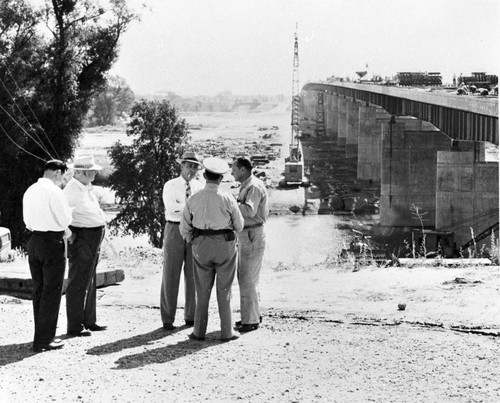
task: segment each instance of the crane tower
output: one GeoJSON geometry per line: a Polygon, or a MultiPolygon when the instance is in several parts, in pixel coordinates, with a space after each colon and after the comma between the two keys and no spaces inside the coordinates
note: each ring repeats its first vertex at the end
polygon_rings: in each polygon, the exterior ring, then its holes
{"type": "MultiPolygon", "coordinates": [[[[298,42],[298,35],[295,31],[294,52],[293,66],[292,89],[292,103],[291,126],[290,157],[290,161],[295,161],[299,159],[298,151],[299,131],[299,110],[300,104],[299,81],[299,65],[298,42]]],[[[297,28],[298,30],[298,23],[297,28]]]]}
{"type": "Polygon", "coordinates": [[[300,100],[299,85],[298,70],[299,66],[298,43],[298,35],[295,31],[293,68],[292,89],[291,138],[289,148],[289,155],[285,160],[284,178],[282,182],[284,186],[302,186],[304,182],[304,167],[302,157],[302,152],[300,140],[299,123],[299,114],[300,100]]]}

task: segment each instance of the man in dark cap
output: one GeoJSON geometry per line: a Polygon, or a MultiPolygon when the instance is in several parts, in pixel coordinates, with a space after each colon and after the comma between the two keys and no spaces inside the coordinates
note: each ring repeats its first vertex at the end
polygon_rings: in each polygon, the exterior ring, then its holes
{"type": "Polygon", "coordinates": [[[243,218],[233,196],[219,189],[224,174],[229,171],[229,166],[223,159],[211,157],[204,160],[203,164],[205,172],[206,185],[204,189],[190,197],[184,209],[180,226],[180,231],[185,240],[192,243],[193,260],[196,286],[197,301],[194,328],[189,337],[194,340],[205,340],[208,319],[208,311],[210,295],[215,281],[221,328],[221,341],[228,341],[237,339],[240,333],[233,331],[231,304],[231,289],[235,276],[237,260],[237,249],[235,232],[241,231],[243,227],[243,218]]]}
{"type": "Polygon", "coordinates": [[[182,212],[188,197],[202,189],[204,184],[198,178],[199,171],[203,167],[198,155],[193,152],[187,152],[177,161],[181,166],[181,173],[179,177],[172,179],[165,183],[163,191],[163,200],[165,208],[166,223],[164,232],[163,255],[163,271],[160,298],[160,310],[164,330],[173,330],[177,305],[179,287],[181,272],[184,267],[185,298],[184,317],[186,326],[193,326],[196,302],[195,285],[192,263],[192,256],[191,245],[185,242],[179,231],[182,212]]]}
{"type": "Polygon", "coordinates": [[[238,206],[244,218],[244,230],[238,234],[238,280],[240,292],[240,299],[241,321],[236,322],[237,329],[241,332],[248,332],[258,329],[261,319],[258,289],[260,272],[266,244],[265,239],[264,225],[267,220],[269,212],[268,207],[268,196],[263,182],[252,174],[253,166],[249,158],[239,157],[234,160],[232,167],[232,174],[236,180],[241,183],[238,199],[238,206]]]}
{"type": "Polygon", "coordinates": [[[56,331],[66,264],[65,251],[65,239],[70,236],[71,232],[68,228],[72,218],[71,210],[61,188],[67,168],[66,164],[59,160],[50,160],[45,164],[43,177],[27,189],[23,197],[23,219],[27,228],[32,233],[28,245],[28,260],[33,283],[33,305],[35,330],[33,344],[33,351],[40,352],[62,348],[62,343],[54,341],[56,331]]]}

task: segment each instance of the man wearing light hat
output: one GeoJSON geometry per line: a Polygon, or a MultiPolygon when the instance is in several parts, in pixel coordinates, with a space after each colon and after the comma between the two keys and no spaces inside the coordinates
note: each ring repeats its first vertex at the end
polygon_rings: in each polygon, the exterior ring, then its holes
{"type": "Polygon", "coordinates": [[[160,310],[164,330],[173,330],[177,306],[179,286],[182,269],[184,268],[185,301],[184,312],[184,319],[186,326],[193,326],[195,313],[196,302],[195,283],[193,271],[191,245],[184,241],[179,231],[179,226],[181,219],[181,215],[188,197],[202,189],[204,184],[198,180],[199,171],[203,167],[198,155],[193,152],[186,152],[177,161],[181,166],[181,175],[166,182],[163,189],[163,198],[166,222],[164,233],[163,254],[163,270],[160,297],[160,310]]]}
{"type": "Polygon", "coordinates": [[[190,197],[183,211],[180,227],[181,234],[186,241],[192,243],[192,248],[197,300],[194,328],[189,337],[194,340],[204,340],[207,328],[209,303],[211,291],[215,280],[221,330],[221,341],[228,341],[237,339],[240,333],[233,331],[231,304],[231,288],[235,277],[237,260],[237,249],[235,233],[243,230],[243,217],[233,196],[219,189],[224,174],[229,171],[229,166],[223,159],[211,157],[204,160],[206,185],[204,189],[190,197]]]}
{"type": "Polygon", "coordinates": [[[75,158],[73,164],[68,166],[74,170],[73,177],[69,181],[63,191],[73,212],[70,228],[73,234],[69,239],[68,254],[69,261],[68,282],[66,290],[67,332],[69,336],[89,336],[90,332],[84,330],[99,331],[105,330],[107,326],[101,326],[96,323],[96,268],[98,263],[100,248],[105,232],[106,217],[92,188],[92,183],[101,167],[95,163],[93,155],[82,155],[75,158]]]}

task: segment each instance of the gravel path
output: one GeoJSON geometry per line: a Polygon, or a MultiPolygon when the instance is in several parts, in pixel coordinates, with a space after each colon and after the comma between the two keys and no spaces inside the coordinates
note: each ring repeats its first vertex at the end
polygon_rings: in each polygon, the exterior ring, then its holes
{"type": "MultiPolygon", "coordinates": [[[[268,269],[262,277],[263,324],[259,330],[244,335],[237,341],[221,344],[215,300],[212,300],[207,340],[203,342],[190,341],[187,337],[191,330],[181,327],[171,333],[162,330],[157,307],[159,271],[152,267],[135,276],[129,272],[123,284],[99,290],[98,322],[109,325],[108,331],[95,333],[90,337],[67,339],[62,350],[37,354],[31,352],[32,313],[30,301],[0,296],[0,402],[53,401],[60,402],[201,402],[270,402],[500,402],[500,337],[488,336],[452,331],[449,324],[479,324],[472,319],[464,321],[459,310],[454,320],[448,308],[450,301],[460,301],[460,295],[468,295],[469,311],[479,309],[482,326],[498,331],[498,312],[490,297],[499,289],[499,268],[478,269],[475,274],[483,280],[470,298],[470,288],[462,287],[450,294],[442,287],[433,287],[433,281],[442,286],[442,278],[471,275],[470,270],[412,269],[411,275],[420,278],[411,291],[404,287],[392,288],[395,272],[388,269],[367,270],[355,273],[330,270],[276,272],[268,269]],[[403,298],[409,302],[408,312],[403,314],[392,308],[403,298]],[[387,286],[374,293],[373,278],[377,278],[387,286]],[[306,278],[314,283],[316,292],[309,292],[306,278]],[[394,312],[384,310],[384,299],[394,312]],[[422,293],[428,296],[428,302],[417,297],[422,293]],[[425,326],[430,322],[447,326],[425,326]]],[[[58,333],[64,338],[65,315],[61,313],[58,333]]],[[[399,278],[404,280],[408,273],[400,271],[399,278]]],[[[236,286],[233,300],[238,301],[236,286]]]]}

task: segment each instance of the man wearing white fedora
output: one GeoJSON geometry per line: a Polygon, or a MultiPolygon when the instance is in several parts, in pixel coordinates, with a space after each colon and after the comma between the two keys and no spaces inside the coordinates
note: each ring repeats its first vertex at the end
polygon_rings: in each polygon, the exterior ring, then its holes
{"type": "Polygon", "coordinates": [[[92,189],[92,184],[98,172],[102,167],[96,164],[93,155],[83,155],[75,158],[73,164],[68,166],[74,170],[73,177],[69,181],[63,191],[73,212],[70,228],[73,234],[69,240],[68,253],[69,262],[68,281],[66,292],[67,332],[69,336],[89,336],[90,332],[84,330],[99,331],[105,330],[107,326],[101,326],[96,323],[96,268],[98,263],[100,248],[105,232],[106,217],[92,189]]]}
{"type": "Polygon", "coordinates": [[[163,198],[166,220],[163,245],[163,269],[160,300],[161,319],[165,330],[173,330],[177,305],[179,286],[182,269],[184,269],[185,301],[184,312],[184,318],[186,326],[193,326],[196,306],[195,284],[193,270],[191,245],[185,242],[179,231],[179,226],[181,219],[181,215],[188,197],[202,189],[204,185],[198,178],[198,172],[202,167],[202,161],[195,152],[186,152],[177,161],[181,166],[181,172],[179,176],[166,182],[163,191],[163,198]]]}

